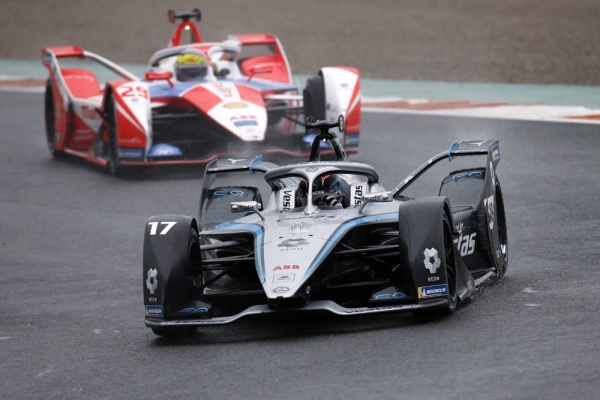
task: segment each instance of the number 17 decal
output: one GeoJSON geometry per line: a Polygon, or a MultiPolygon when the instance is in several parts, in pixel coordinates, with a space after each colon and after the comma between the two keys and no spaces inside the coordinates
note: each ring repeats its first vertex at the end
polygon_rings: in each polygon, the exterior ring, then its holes
{"type": "Polygon", "coordinates": [[[166,235],[169,231],[177,222],[150,222],[148,223],[151,227],[150,231],[150,235],[156,235],[157,233],[159,223],[160,224],[166,226],[160,231],[159,235],[166,235]]]}

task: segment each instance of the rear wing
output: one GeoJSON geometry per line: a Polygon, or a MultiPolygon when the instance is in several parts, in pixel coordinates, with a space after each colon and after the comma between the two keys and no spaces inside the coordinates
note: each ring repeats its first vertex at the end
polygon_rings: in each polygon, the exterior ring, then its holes
{"type": "Polygon", "coordinates": [[[482,141],[457,141],[453,143],[447,151],[438,154],[420,166],[401,182],[392,190],[394,199],[398,199],[403,191],[407,188],[430,168],[441,160],[448,159],[449,162],[456,157],[469,156],[478,156],[487,155],[486,168],[486,174],[489,168],[494,168],[494,172],[500,160],[499,144],[498,140],[484,140],[482,141]]]}

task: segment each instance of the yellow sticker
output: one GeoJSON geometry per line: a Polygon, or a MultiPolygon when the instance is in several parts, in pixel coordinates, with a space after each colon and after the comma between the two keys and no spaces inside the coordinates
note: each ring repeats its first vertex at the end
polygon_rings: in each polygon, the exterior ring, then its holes
{"type": "Polygon", "coordinates": [[[231,103],[227,103],[222,107],[226,108],[231,109],[247,108],[247,104],[239,102],[229,102],[231,103]]]}

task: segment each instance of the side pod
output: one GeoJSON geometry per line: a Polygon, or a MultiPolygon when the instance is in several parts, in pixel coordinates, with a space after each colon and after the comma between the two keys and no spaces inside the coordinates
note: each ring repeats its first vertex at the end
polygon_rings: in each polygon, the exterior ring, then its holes
{"type": "Polygon", "coordinates": [[[143,255],[143,292],[146,318],[156,318],[165,319],[169,315],[175,314],[184,307],[185,303],[190,300],[191,290],[192,288],[188,280],[190,254],[193,250],[193,246],[198,246],[198,227],[195,219],[187,216],[167,214],[151,217],[148,221],[145,228],[143,255]]]}

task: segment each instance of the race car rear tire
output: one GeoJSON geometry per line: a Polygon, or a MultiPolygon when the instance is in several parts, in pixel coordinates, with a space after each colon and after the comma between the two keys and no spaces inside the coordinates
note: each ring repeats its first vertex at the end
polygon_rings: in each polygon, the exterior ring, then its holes
{"type": "Polygon", "coordinates": [[[446,278],[448,289],[448,303],[445,307],[432,310],[416,310],[412,312],[415,317],[426,317],[433,316],[448,315],[454,312],[458,303],[458,289],[457,276],[456,249],[454,245],[451,226],[448,216],[445,213],[443,218],[444,240],[444,259],[446,278]]]}
{"type": "Polygon", "coordinates": [[[45,105],[44,109],[45,113],[45,122],[46,138],[48,147],[51,154],[53,158],[57,158],[61,157],[64,153],[56,148],[55,108],[54,101],[54,95],[52,85],[49,79],[46,84],[45,93],[45,105]]]}
{"type": "Polygon", "coordinates": [[[316,121],[326,119],[326,105],[324,81],[323,77],[319,75],[320,76],[314,76],[308,79],[304,90],[303,91],[303,96],[304,114],[305,118],[312,117],[316,121]]]}

